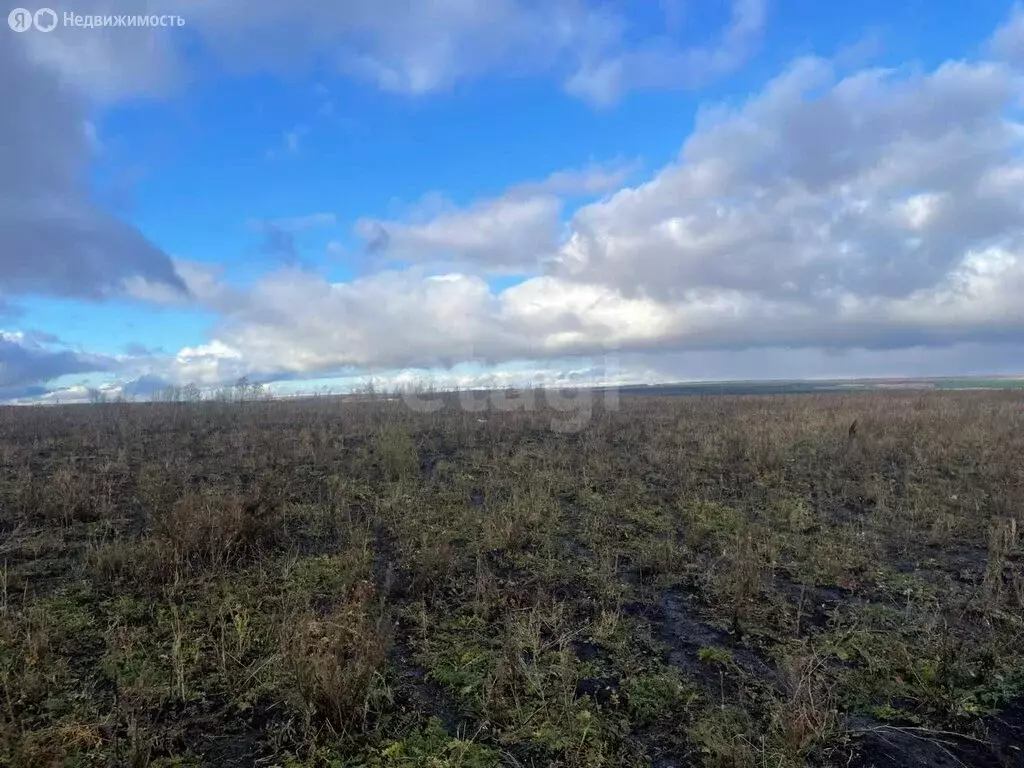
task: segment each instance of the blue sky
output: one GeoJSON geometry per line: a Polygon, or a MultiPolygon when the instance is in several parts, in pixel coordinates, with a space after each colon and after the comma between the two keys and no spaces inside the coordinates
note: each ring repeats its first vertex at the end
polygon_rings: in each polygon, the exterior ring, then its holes
{"type": "Polygon", "coordinates": [[[0,195],[0,400],[75,399],[91,384],[117,392],[140,380],[216,387],[245,375],[288,391],[350,383],[364,376],[402,382],[415,372],[468,383],[493,375],[525,382],[614,367],[622,380],[1018,373],[1024,330],[1014,291],[1024,284],[1019,127],[1024,14],[1010,2],[868,2],[849,4],[772,0],[625,2],[494,0],[487,2],[253,3],[86,0],[58,12],[177,14],[183,27],[6,31],[0,64],[22,90],[0,122],[4,184],[0,195]]]}

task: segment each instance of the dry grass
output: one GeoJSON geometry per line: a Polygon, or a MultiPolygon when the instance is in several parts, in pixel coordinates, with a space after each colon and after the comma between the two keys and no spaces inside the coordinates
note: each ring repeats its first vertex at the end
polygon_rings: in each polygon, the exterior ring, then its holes
{"type": "Polygon", "coordinates": [[[613,409],[585,398],[550,401],[528,394],[476,410],[414,411],[395,401],[112,404],[83,407],[0,409],[0,765],[280,766],[591,766],[650,765],[769,766],[902,764],[910,739],[929,765],[927,741],[964,766],[1012,765],[1024,743],[1024,550],[1024,399],[1013,393],[906,393],[753,397],[622,397],[613,409]]]}

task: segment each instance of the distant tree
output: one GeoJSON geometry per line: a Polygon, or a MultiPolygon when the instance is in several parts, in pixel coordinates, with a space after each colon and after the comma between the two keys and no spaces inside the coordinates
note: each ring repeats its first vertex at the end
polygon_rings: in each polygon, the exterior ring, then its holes
{"type": "Polygon", "coordinates": [[[194,383],[189,383],[182,389],[182,395],[186,402],[193,404],[200,402],[202,398],[202,393],[199,387],[194,383]]]}
{"type": "Polygon", "coordinates": [[[235,383],[234,387],[236,396],[241,400],[244,400],[249,386],[249,380],[247,376],[241,376],[235,383]]]}
{"type": "Polygon", "coordinates": [[[181,391],[178,387],[172,386],[166,386],[154,394],[154,399],[156,402],[169,403],[175,403],[180,402],[181,396],[181,391]]]}

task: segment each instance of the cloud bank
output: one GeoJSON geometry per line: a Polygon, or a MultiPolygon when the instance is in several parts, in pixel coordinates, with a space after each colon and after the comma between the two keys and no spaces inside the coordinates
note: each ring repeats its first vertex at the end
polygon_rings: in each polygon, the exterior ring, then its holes
{"type": "Polygon", "coordinates": [[[947,62],[934,69],[866,69],[841,76],[827,59],[800,58],[741,105],[708,106],[673,161],[636,186],[624,186],[573,212],[566,230],[560,223],[562,197],[538,183],[460,208],[449,205],[405,221],[360,221],[354,229],[373,248],[415,265],[335,284],[300,269],[269,273],[245,296],[220,294],[208,304],[224,318],[213,334],[218,345],[256,370],[308,374],[357,367],[384,369],[472,360],[487,362],[582,355],[815,350],[828,353],[985,347],[988,360],[1024,341],[1024,167],[1016,109],[1023,91],[1021,74],[1009,61],[994,59],[947,62]],[[514,267],[536,275],[503,290],[492,290],[486,277],[514,267]],[[436,275],[426,267],[453,258],[460,269],[436,275]]]}
{"type": "MultiPolygon", "coordinates": [[[[2,51],[8,65],[45,88],[14,94],[20,109],[6,112],[0,130],[17,152],[3,159],[10,169],[0,220],[1,290],[10,295],[37,290],[94,298],[117,290],[153,304],[202,307],[219,317],[206,342],[167,356],[124,356],[115,362],[61,356],[8,339],[0,357],[17,361],[8,388],[46,381],[42,375],[92,364],[139,378],[214,386],[242,375],[287,379],[346,373],[618,356],[640,371],[668,376],[670,371],[846,371],[857,360],[866,374],[877,368],[930,371],[943,359],[958,372],[997,368],[1024,347],[1024,126],[1021,122],[1024,11],[1016,7],[975,59],[949,60],[927,71],[917,66],[840,71],[828,58],[800,57],[743,102],[706,105],[672,161],[633,184],[619,168],[568,169],[462,206],[436,197],[399,219],[361,218],[351,232],[379,262],[379,272],[337,283],[294,263],[294,232],[335,220],[328,214],[261,223],[266,248],[286,261],[242,290],[208,267],[166,257],[138,233],[90,206],[80,178],[89,152],[76,99],[64,96],[56,54],[2,51]],[[28,125],[52,125],[48,156],[32,155],[28,125]],[[526,277],[512,285],[493,281],[508,273],[526,277]],[[32,251],[30,263],[8,255],[32,251]],[[580,194],[597,198],[571,208],[580,194]]],[[[392,3],[321,5],[302,0],[297,5],[250,4],[243,27],[232,26],[237,7],[225,2],[183,2],[179,9],[224,56],[242,66],[277,66],[307,50],[319,50],[343,70],[390,90],[423,94],[503,68],[537,44],[534,66],[560,77],[569,93],[606,105],[630,88],[692,86],[729,72],[751,55],[766,17],[762,2],[739,0],[718,39],[690,48],[651,40],[628,43],[621,18],[581,2],[418,4],[403,14],[392,3]],[[266,58],[250,63],[237,47],[242,36],[265,36],[266,58]]],[[[108,94],[135,85],[78,86],[108,94]]]]}

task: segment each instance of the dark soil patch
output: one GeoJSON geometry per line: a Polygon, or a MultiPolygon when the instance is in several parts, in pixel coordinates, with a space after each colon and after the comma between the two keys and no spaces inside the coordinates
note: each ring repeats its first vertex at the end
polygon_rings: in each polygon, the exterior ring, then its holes
{"type": "Polygon", "coordinates": [[[986,716],[977,723],[971,735],[936,729],[889,726],[865,716],[852,717],[848,725],[853,737],[853,743],[844,764],[853,768],[1021,768],[1024,764],[1024,698],[1019,698],[997,715],[986,716]]]}
{"type": "Polygon", "coordinates": [[[250,766],[255,764],[259,758],[267,756],[268,750],[264,740],[280,708],[275,703],[263,701],[249,708],[245,714],[225,710],[217,720],[217,728],[204,725],[201,720],[189,722],[185,733],[186,748],[189,744],[212,765],[223,766],[250,766]]]}
{"type": "Polygon", "coordinates": [[[371,567],[375,586],[382,597],[389,600],[402,598],[409,592],[409,575],[400,567],[400,562],[393,539],[382,527],[376,525],[372,534],[373,550],[372,563],[371,567]]]}
{"type": "Polygon", "coordinates": [[[997,745],[998,752],[1002,755],[1006,765],[1024,766],[1024,697],[1020,697],[997,715],[990,716],[984,719],[983,724],[986,739],[997,745]]]}
{"type": "Polygon", "coordinates": [[[598,677],[582,679],[577,684],[575,690],[575,698],[578,699],[586,696],[602,707],[619,707],[625,704],[624,697],[619,690],[622,681],[614,675],[607,677],[598,677]]]}
{"type": "Polygon", "coordinates": [[[574,558],[581,560],[588,561],[592,559],[593,555],[590,549],[576,537],[566,534],[557,534],[556,538],[560,547],[574,558]]]}
{"type": "Polygon", "coordinates": [[[582,662],[587,662],[599,660],[606,658],[607,654],[605,650],[599,645],[591,642],[580,640],[574,640],[572,643],[573,650],[577,658],[582,662]]]}
{"type": "Polygon", "coordinates": [[[774,590],[781,594],[795,607],[798,620],[797,634],[801,636],[812,630],[825,630],[829,620],[837,610],[844,606],[859,606],[879,602],[887,605],[889,601],[874,601],[847,588],[814,586],[795,582],[779,572],[774,583],[774,590]]]}
{"type": "Polygon", "coordinates": [[[449,735],[458,736],[473,731],[470,719],[463,714],[442,686],[435,681],[428,678],[424,669],[410,664],[407,650],[404,646],[396,649],[392,656],[392,662],[398,669],[395,682],[395,702],[399,709],[425,717],[437,717],[449,735]]]}
{"type": "Polygon", "coordinates": [[[865,499],[855,499],[847,502],[836,507],[826,516],[828,521],[834,525],[847,525],[860,523],[866,520],[870,515],[873,508],[873,502],[865,499]]]}
{"type": "Polygon", "coordinates": [[[650,623],[657,638],[669,646],[668,662],[679,669],[688,677],[706,689],[721,695],[724,684],[723,671],[732,677],[735,669],[755,679],[774,684],[777,676],[774,667],[753,649],[739,645],[732,634],[714,626],[700,617],[691,600],[678,591],[670,590],[661,596],[657,605],[633,605],[627,607],[626,612],[641,617],[650,623]],[[702,650],[706,653],[718,651],[731,658],[731,664],[722,664],[717,661],[701,658],[702,650]]]}
{"type": "Polygon", "coordinates": [[[433,479],[439,462],[439,457],[435,456],[425,456],[420,459],[419,465],[421,474],[425,481],[429,481],[433,479]]]}
{"type": "Polygon", "coordinates": [[[1016,744],[1001,738],[980,739],[954,733],[923,728],[895,727],[878,724],[867,720],[859,721],[852,752],[844,763],[852,768],[1021,768],[1024,764],[1024,739],[1021,731],[1022,711],[1016,711],[1016,744]]]}

